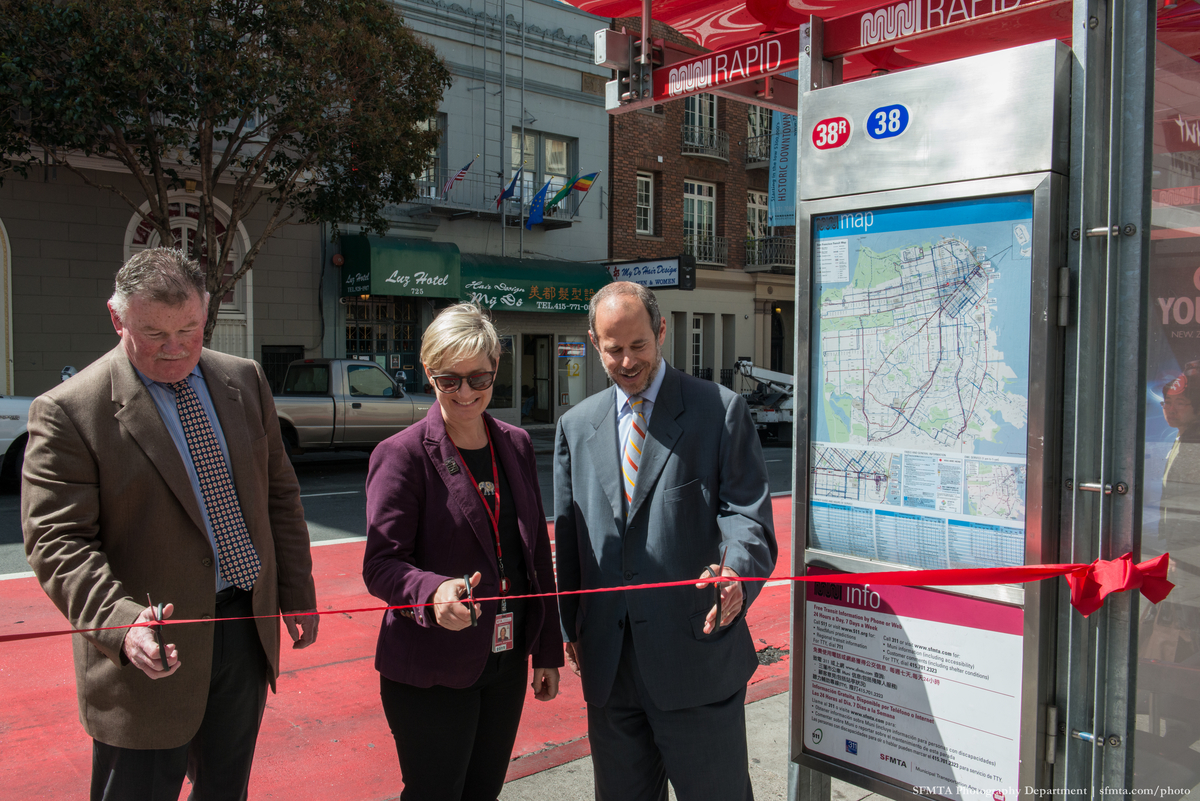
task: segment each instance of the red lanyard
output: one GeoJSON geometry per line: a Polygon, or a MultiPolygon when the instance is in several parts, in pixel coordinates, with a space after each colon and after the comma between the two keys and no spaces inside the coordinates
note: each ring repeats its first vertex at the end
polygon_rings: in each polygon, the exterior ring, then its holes
{"type": "Polygon", "coordinates": [[[496,502],[494,512],[491,506],[486,500],[466,461],[451,438],[451,442],[454,447],[466,474],[476,491],[483,505],[493,529],[498,568],[500,575],[500,596],[506,595],[510,587],[509,582],[505,575],[499,531],[500,519],[501,493],[499,485],[499,476],[495,454],[489,430],[485,421],[485,427],[491,459],[493,479],[493,490],[496,502]]]}

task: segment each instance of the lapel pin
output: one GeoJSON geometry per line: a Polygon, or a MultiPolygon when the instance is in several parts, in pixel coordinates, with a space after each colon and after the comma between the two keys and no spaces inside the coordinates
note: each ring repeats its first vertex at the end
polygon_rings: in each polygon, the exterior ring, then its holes
{"type": "Polygon", "coordinates": [[[454,475],[459,472],[459,468],[456,461],[453,459],[448,459],[445,461],[445,465],[449,474],[454,475]]]}

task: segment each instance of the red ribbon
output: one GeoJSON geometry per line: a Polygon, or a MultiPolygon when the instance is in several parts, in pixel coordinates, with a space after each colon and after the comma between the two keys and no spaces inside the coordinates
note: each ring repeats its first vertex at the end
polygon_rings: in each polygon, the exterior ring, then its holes
{"type": "MultiPolygon", "coordinates": [[[[1097,560],[1090,564],[1066,564],[964,569],[898,571],[763,578],[753,577],[735,577],[708,578],[506,597],[508,601],[518,598],[539,598],[684,586],[715,583],[780,581],[893,586],[969,586],[1028,583],[1064,575],[1071,588],[1071,603],[1085,618],[1098,609],[1109,594],[1137,589],[1151,602],[1158,603],[1167,597],[1175,585],[1166,578],[1169,561],[1169,553],[1138,564],[1133,564],[1131,553],[1114,560],[1097,560]]],[[[85,633],[159,625],[172,625],[274,617],[279,615],[229,618],[179,619],[79,630],[71,629],[6,635],[0,636],[0,643],[78,633],[85,633]]],[[[434,605],[430,603],[307,612],[319,615],[414,609],[434,605]]],[[[477,602],[502,600],[497,598],[475,598],[477,602]]]]}
{"type": "Polygon", "coordinates": [[[1105,598],[1112,593],[1138,589],[1144,597],[1156,604],[1167,597],[1175,585],[1166,578],[1169,564],[1169,554],[1165,553],[1155,558],[1135,565],[1129,552],[1114,560],[1099,560],[1065,576],[1071,588],[1071,603],[1085,618],[1101,607],[1105,598]]]}

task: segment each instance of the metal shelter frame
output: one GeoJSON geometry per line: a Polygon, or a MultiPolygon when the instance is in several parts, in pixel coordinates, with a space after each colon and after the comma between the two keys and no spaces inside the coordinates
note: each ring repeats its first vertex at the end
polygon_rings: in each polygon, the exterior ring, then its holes
{"type": "MultiPolygon", "coordinates": [[[[1058,444],[1062,466],[1047,477],[1046,494],[1059,493],[1058,553],[1062,562],[1081,563],[1131,552],[1140,557],[1146,365],[1146,313],[1150,244],[1151,172],[1155,42],[1158,8],[1145,0],[1072,0],[1069,38],[1072,48],[1068,229],[1050,234],[1066,247],[1068,269],[1059,277],[1060,319],[1065,328],[1064,389],[1058,444]]],[[[1053,696],[1034,725],[1045,737],[1044,772],[1053,787],[1097,797],[1101,788],[1132,788],[1137,646],[1137,596],[1131,592],[1110,597],[1104,608],[1086,620],[1072,609],[1065,581],[1058,588],[1054,665],[1053,696]]],[[[799,27],[799,92],[818,90],[841,82],[841,59],[826,60],[826,23],[815,15],[799,27]]],[[[613,114],[663,100],[651,92],[651,0],[642,0],[642,23],[630,89],[640,94],[621,99],[632,108],[610,108],[613,114]]],[[[828,801],[831,793],[830,776],[798,764],[799,747],[794,730],[790,736],[789,800],[828,801]]],[[[808,433],[800,434],[793,452],[793,520],[807,513],[808,433]]],[[[721,93],[746,103],[770,106],[770,78],[763,79],[758,101],[752,87],[721,93]]],[[[793,549],[792,575],[804,573],[804,543],[793,549]]],[[[809,275],[808,254],[797,250],[797,276],[809,275]]],[[[797,280],[796,309],[807,308],[807,287],[797,280]]],[[[1031,40],[1024,30],[991,50],[1031,40]]],[[[695,55],[665,53],[665,64],[695,55]]],[[[947,29],[941,36],[968,35],[967,29],[947,29]]],[[[796,632],[796,595],[793,587],[792,633],[796,632]]],[[[1064,33],[1042,29],[1039,39],[1064,33]]],[[[793,721],[799,700],[792,693],[793,721]]],[[[808,353],[802,341],[794,352],[808,353]]],[[[807,421],[794,430],[808,432],[807,421]]]]}

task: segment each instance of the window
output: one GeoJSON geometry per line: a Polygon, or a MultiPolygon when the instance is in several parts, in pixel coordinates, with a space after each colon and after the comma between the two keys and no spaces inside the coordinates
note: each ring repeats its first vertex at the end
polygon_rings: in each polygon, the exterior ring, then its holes
{"type": "Polygon", "coordinates": [[[393,382],[379,366],[372,362],[364,362],[360,364],[347,365],[347,379],[352,397],[392,397],[396,395],[393,382]]]}
{"type": "Polygon", "coordinates": [[[702,374],[703,334],[703,319],[699,316],[693,316],[692,321],[692,375],[699,378],[702,374]]]}
{"type": "Polygon", "coordinates": [[[684,187],[684,230],[685,240],[699,242],[711,239],[715,234],[715,200],[716,188],[714,184],[686,181],[684,187]]]}
{"type": "Polygon", "coordinates": [[[419,352],[420,340],[418,302],[417,298],[391,297],[351,298],[346,306],[346,334],[345,339],[346,357],[353,359],[360,358],[380,361],[398,362],[398,369],[405,371],[404,390],[414,392],[423,387],[425,380],[419,364],[419,352]]]}
{"type": "Polygon", "coordinates": [[[637,233],[642,234],[653,235],[654,231],[653,202],[653,191],[654,179],[652,175],[638,172],[636,179],[636,211],[635,216],[637,233]]]}
{"type": "Polygon", "coordinates": [[[286,372],[286,382],[283,388],[283,394],[288,395],[302,394],[307,395],[327,395],[329,390],[329,368],[327,364],[297,366],[286,372]]]}
{"type": "Polygon", "coordinates": [[[717,104],[715,95],[701,93],[685,97],[684,125],[705,129],[710,131],[716,129],[716,108],[717,104]]]}
{"type": "Polygon", "coordinates": [[[771,110],[756,106],[748,106],[746,153],[746,162],[758,162],[769,161],[771,152],[772,121],[771,110]]]}
{"type": "Polygon", "coordinates": [[[416,126],[418,130],[425,131],[436,130],[439,134],[439,142],[430,152],[430,163],[418,178],[418,192],[420,197],[438,197],[441,191],[442,185],[449,176],[445,172],[446,157],[445,148],[445,136],[446,114],[440,112],[433,117],[418,122],[416,126]]]}
{"type": "MultiPolygon", "coordinates": [[[[185,247],[189,257],[197,259],[202,266],[207,266],[207,253],[196,254],[196,235],[199,223],[200,209],[198,196],[184,193],[172,193],[168,207],[168,214],[176,245],[185,247]]],[[[127,257],[142,250],[160,246],[160,237],[151,224],[135,215],[131,232],[127,236],[127,257]]],[[[246,285],[251,274],[247,273],[230,292],[226,293],[222,299],[221,314],[246,314],[246,285]]],[[[235,265],[240,265],[244,254],[244,237],[235,234],[231,258],[224,266],[223,277],[227,278],[235,272],[235,265]]],[[[225,210],[219,208],[215,225],[217,236],[222,239],[226,236],[226,228],[221,212],[225,210]]],[[[148,210],[148,204],[142,207],[148,210]]]]}
{"type": "Polygon", "coordinates": [[[511,166],[509,176],[510,181],[520,167],[524,166],[524,172],[514,191],[514,197],[523,199],[526,204],[549,181],[550,186],[546,197],[547,201],[564,186],[572,174],[575,158],[576,140],[526,130],[522,149],[520,130],[513,130],[511,138],[511,166]]]}
{"type": "Polygon", "coordinates": [[[768,196],[766,192],[749,190],[747,205],[747,239],[751,240],[764,238],[770,235],[770,227],[768,223],[768,196]]]}
{"type": "Polygon", "coordinates": [[[278,393],[282,389],[284,377],[287,371],[288,365],[293,361],[303,359],[305,351],[303,345],[291,345],[287,346],[271,345],[263,345],[261,363],[273,392],[278,393]]]}
{"type": "Polygon", "coordinates": [[[748,106],[748,123],[747,136],[752,138],[771,135],[771,110],[758,106],[748,106]]]}

